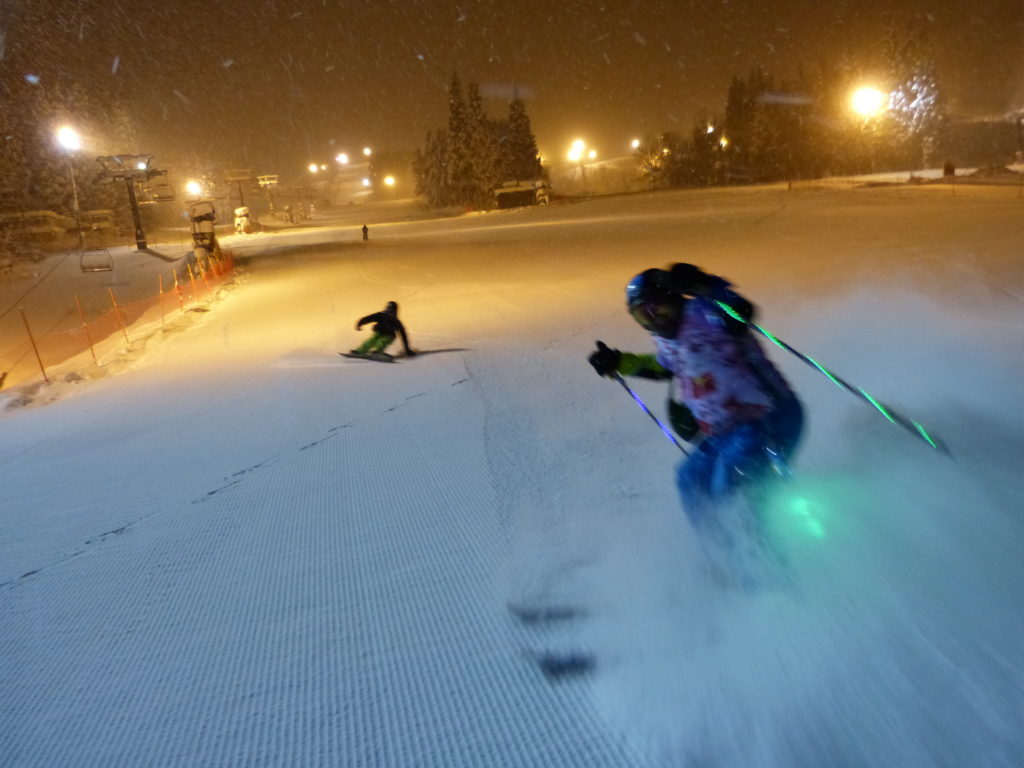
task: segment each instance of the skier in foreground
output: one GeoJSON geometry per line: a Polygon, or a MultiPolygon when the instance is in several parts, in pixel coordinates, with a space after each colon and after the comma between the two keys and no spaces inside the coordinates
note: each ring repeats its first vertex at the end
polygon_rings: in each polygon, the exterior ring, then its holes
{"type": "Polygon", "coordinates": [[[802,432],[803,410],[799,400],[765,353],[745,322],[731,317],[715,301],[726,303],[748,322],[755,311],[751,303],[731,290],[729,282],[689,264],[674,264],[669,270],[649,269],[633,278],[626,287],[627,309],[635,320],[653,336],[656,354],[635,354],[612,349],[600,341],[588,360],[600,376],[630,375],[658,379],[673,379],[668,415],[674,429],[687,441],[700,443],[678,468],[677,483],[686,514],[699,533],[715,523],[715,510],[742,488],[752,492],[775,471],[783,473],[802,432]]]}
{"type": "Polygon", "coordinates": [[[351,354],[360,355],[368,355],[377,354],[391,358],[384,350],[395,340],[396,335],[400,335],[406,356],[415,356],[416,352],[410,348],[405,328],[398,316],[398,306],[396,302],[390,300],[383,311],[370,314],[360,319],[356,325],[356,330],[361,330],[363,325],[374,323],[371,336],[355,349],[351,350],[351,354]]]}

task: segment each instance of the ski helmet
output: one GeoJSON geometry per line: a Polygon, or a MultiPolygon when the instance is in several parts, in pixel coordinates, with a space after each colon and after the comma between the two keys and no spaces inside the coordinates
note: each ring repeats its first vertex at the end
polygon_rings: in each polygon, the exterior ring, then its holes
{"type": "Polygon", "coordinates": [[[651,268],[635,276],[626,286],[626,300],[627,306],[630,310],[647,303],[662,303],[672,295],[666,286],[668,273],[661,269],[651,268]]]}
{"type": "Polygon", "coordinates": [[[397,313],[398,309],[397,303],[393,301],[389,301],[386,306],[385,311],[389,313],[393,314],[397,313]]]}
{"type": "Polygon", "coordinates": [[[669,273],[661,269],[651,268],[634,277],[626,286],[626,301],[629,312],[640,325],[650,332],[666,338],[674,337],[677,333],[681,316],[682,302],[681,296],[669,288],[669,273]]]}

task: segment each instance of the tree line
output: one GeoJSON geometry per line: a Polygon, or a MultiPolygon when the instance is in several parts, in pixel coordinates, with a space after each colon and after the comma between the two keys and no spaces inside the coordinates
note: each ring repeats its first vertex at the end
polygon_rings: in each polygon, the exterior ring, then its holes
{"type": "Polygon", "coordinates": [[[424,148],[416,151],[413,163],[416,192],[434,206],[486,208],[493,204],[493,191],[507,181],[531,181],[546,178],[524,102],[517,93],[511,98],[507,118],[491,119],[486,115],[478,84],[470,82],[464,93],[458,73],[453,73],[448,90],[448,126],[427,132],[424,148]]]}
{"type": "Polygon", "coordinates": [[[722,113],[698,120],[688,136],[670,132],[646,140],[636,151],[640,168],[654,187],[702,186],[734,182],[763,182],[922,167],[943,161],[946,152],[947,118],[944,95],[923,28],[890,32],[885,55],[886,102],[876,115],[857,116],[852,112],[848,97],[863,80],[861,69],[848,58],[820,68],[812,76],[802,72],[795,79],[778,81],[762,67],[754,67],[746,76],[733,76],[722,113]]]}

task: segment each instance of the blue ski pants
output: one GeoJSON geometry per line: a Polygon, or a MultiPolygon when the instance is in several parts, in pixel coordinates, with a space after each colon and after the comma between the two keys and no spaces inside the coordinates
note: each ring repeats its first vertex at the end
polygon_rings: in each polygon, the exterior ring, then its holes
{"type": "Polygon", "coordinates": [[[795,396],[778,403],[777,407],[758,420],[740,424],[725,433],[705,439],[691,455],[680,464],[677,473],[677,484],[687,516],[695,527],[701,527],[716,504],[722,502],[741,487],[760,482],[773,472],[773,453],[784,463],[796,450],[803,428],[803,408],[795,396]]]}

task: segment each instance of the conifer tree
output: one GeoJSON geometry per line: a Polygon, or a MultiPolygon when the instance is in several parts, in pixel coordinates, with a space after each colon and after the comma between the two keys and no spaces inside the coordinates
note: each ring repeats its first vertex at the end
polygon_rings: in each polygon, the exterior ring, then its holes
{"type": "Polygon", "coordinates": [[[505,158],[504,172],[507,179],[518,181],[541,179],[545,177],[534,135],[524,102],[516,92],[510,103],[504,152],[505,158]]]}

